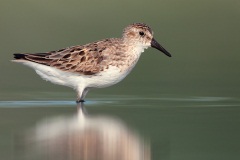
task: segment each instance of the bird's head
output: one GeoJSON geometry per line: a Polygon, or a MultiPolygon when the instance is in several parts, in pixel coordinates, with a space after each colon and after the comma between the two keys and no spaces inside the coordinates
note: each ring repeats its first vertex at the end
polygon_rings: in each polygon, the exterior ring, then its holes
{"type": "Polygon", "coordinates": [[[152,47],[157,49],[162,52],[166,55],[170,57],[171,57],[171,54],[167,51],[155,40],[153,36],[153,32],[150,27],[143,23],[135,23],[126,27],[123,32],[123,40],[127,43],[132,43],[135,45],[140,46],[143,48],[147,48],[151,46],[152,47]]]}

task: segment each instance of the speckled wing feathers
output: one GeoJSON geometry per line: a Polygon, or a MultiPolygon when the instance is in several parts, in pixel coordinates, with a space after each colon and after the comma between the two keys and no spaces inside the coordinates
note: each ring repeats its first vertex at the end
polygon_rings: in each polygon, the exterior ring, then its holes
{"type": "Polygon", "coordinates": [[[118,39],[105,39],[105,40],[81,46],[74,46],[56,51],[47,52],[47,53],[25,54],[24,59],[27,60],[49,66],[57,68],[64,71],[73,72],[82,74],[87,75],[92,75],[98,73],[108,66],[106,63],[110,64],[112,63],[108,60],[108,56],[105,54],[109,55],[109,54],[108,50],[112,50],[111,47],[114,47],[112,40],[113,42],[114,40],[115,46],[118,39]]]}

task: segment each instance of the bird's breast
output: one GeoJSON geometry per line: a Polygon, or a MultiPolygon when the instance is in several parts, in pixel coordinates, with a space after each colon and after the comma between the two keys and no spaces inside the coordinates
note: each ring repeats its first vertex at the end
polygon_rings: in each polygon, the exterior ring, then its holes
{"type": "Polygon", "coordinates": [[[122,51],[117,51],[109,57],[108,62],[104,63],[107,64],[102,71],[88,79],[89,87],[93,87],[100,88],[107,87],[115,84],[119,82],[125,78],[132,70],[136,64],[139,59],[140,56],[144,49],[145,48],[128,48],[128,50],[122,51]]]}

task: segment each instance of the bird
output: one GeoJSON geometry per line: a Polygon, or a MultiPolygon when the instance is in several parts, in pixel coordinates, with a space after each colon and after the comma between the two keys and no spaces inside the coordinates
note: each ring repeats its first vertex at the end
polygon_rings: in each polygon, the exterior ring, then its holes
{"type": "Polygon", "coordinates": [[[124,28],[121,38],[109,38],[82,45],[73,46],[54,51],[39,53],[15,53],[13,61],[27,66],[33,68],[40,77],[55,84],[66,86],[73,88],[77,93],[77,98],[76,103],[83,103],[86,95],[91,88],[102,88],[111,86],[123,80],[132,70],[138,61],[142,52],[146,49],[150,47],[157,49],[169,57],[172,55],[160,45],[154,38],[152,29],[146,23],[133,23],[124,28]]]}

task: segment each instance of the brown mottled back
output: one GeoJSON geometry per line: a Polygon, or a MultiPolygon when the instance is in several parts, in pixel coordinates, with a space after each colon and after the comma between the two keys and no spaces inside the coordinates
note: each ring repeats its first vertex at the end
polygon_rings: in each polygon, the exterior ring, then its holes
{"type": "Polygon", "coordinates": [[[105,64],[113,64],[109,61],[109,57],[113,57],[111,59],[118,61],[122,53],[116,52],[116,55],[109,55],[110,51],[117,49],[119,45],[121,46],[118,39],[106,39],[104,40],[93,43],[88,44],[81,46],[74,46],[59,50],[45,53],[27,54],[22,54],[25,56],[22,59],[28,60],[33,62],[38,63],[45,65],[54,67],[64,71],[75,72],[80,73],[86,75],[92,75],[97,73],[109,66],[105,64]]]}

